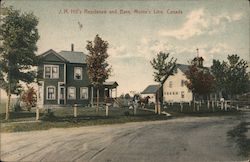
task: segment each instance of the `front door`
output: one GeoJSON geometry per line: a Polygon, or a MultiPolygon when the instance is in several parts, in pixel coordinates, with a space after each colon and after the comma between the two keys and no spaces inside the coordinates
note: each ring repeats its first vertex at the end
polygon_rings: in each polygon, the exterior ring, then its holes
{"type": "Polygon", "coordinates": [[[59,97],[58,95],[59,99],[59,104],[65,104],[65,87],[64,86],[60,86],[59,89],[59,97]]]}

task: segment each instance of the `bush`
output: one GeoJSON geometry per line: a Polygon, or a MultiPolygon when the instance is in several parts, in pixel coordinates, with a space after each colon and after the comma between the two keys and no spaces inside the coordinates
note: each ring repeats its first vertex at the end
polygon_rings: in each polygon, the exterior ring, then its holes
{"type": "Polygon", "coordinates": [[[54,114],[54,112],[47,112],[49,113],[44,113],[44,114],[41,118],[41,120],[46,121],[56,121],[57,119],[57,118],[54,114]]]}
{"type": "Polygon", "coordinates": [[[125,111],[124,114],[125,116],[129,116],[130,115],[129,111],[125,111]]]}

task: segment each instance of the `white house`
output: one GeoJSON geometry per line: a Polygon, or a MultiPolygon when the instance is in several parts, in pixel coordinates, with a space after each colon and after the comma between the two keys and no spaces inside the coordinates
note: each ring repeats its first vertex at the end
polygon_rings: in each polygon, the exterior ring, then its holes
{"type": "Polygon", "coordinates": [[[177,71],[174,75],[169,76],[167,80],[164,82],[163,87],[163,101],[166,102],[187,102],[192,101],[193,97],[193,95],[191,91],[189,90],[185,84],[185,81],[187,81],[187,77],[186,77],[185,73],[188,69],[188,65],[180,64],[178,64],[176,65],[177,71]]]}

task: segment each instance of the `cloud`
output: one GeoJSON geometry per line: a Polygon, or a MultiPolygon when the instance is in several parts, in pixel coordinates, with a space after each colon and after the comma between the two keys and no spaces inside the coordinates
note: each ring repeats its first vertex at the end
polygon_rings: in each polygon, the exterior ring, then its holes
{"type": "Polygon", "coordinates": [[[163,40],[156,40],[149,38],[143,37],[137,45],[136,48],[136,54],[138,57],[142,57],[146,59],[146,60],[150,60],[156,56],[160,51],[168,53],[174,53],[175,51],[175,46],[168,42],[169,41],[163,40]]]}
{"type": "Polygon", "coordinates": [[[227,25],[232,22],[242,19],[243,15],[241,12],[237,13],[221,13],[217,15],[214,15],[209,12],[203,8],[199,8],[201,9],[194,10],[189,13],[186,17],[186,20],[180,28],[172,30],[166,29],[168,30],[163,30],[159,31],[159,34],[163,36],[168,36],[173,37],[180,40],[184,40],[192,37],[201,35],[206,33],[209,35],[215,34],[222,31],[225,31],[227,25]]]}

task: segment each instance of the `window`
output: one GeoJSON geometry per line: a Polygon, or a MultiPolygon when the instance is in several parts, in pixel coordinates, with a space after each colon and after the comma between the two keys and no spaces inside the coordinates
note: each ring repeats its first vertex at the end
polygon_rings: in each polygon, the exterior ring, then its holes
{"type": "Polygon", "coordinates": [[[181,94],[181,98],[184,98],[184,91],[182,91],[181,94]]]}
{"type": "Polygon", "coordinates": [[[59,66],[57,65],[44,65],[44,78],[55,79],[59,78],[59,66]]]}
{"type": "Polygon", "coordinates": [[[80,99],[88,99],[88,88],[86,87],[81,87],[80,90],[80,99]]]}
{"type": "Polygon", "coordinates": [[[47,100],[55,100],[56,98],[56,90],[54,86],[48,86],[47,89],[47,100]]]}
{"type": "Polygon", "coordinates": [[[185,84],[185,80],[181,80],[181,86],[183,87],[185,84]]]}
{"type": "Polygon", "coordinates": [[[68,99],[76,99],[76,88],[74,87],[68,87],[68,99]]]}
{"type": "Polygon", "coordinates": [[[75,67],[74,70],[74,79],[77,80],[82,80],[82,67],[75,67]]]}
{"type": "Polygon", "coordinates": [[[172,81],[169,81],[169,87],[172,88],[172,81]]]}

